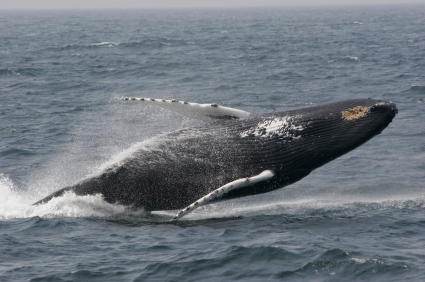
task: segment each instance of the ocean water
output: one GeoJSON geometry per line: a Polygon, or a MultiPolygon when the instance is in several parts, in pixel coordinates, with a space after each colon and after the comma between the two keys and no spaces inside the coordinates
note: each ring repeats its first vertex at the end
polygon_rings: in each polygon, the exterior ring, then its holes
{"type": "Polygon", "coordinates": [[[0,281],[360,281],[425,281],[425,103],[420,103],[425,97],[425,5],[405,5],[401,6],[357,6],[286,8],[87,11],[0,11],[0,281]],[[271,193],[208,205],[200,208],[178,221],[170,222],[176,211],[146,212],[104,202],[101,197],[66,195],[39,206],[30,205],[59,188],[76,183],[130,154],[139,144],[161,134],[200,123],[161,109],[120,101],[123,96],[163,98],[203,103],[219,103],[255,113],[281,111],[352,98],[372,98],[395,102],[400,112],[386,130],[359,148],[318,169],[299,182],[271,193]]]}

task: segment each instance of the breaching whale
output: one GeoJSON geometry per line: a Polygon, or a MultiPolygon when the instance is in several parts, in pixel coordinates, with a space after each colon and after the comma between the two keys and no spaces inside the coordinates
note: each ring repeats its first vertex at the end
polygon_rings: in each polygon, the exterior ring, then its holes
{"type": "Polygon", "coordinates": [[[247,112],[214,104],[201,104],[149,98],[122,98],[125,101],[151,104],[168,109],[189,117],[204,120],[208,123],[162,135],[140,148],[131,156],[109,167],[100,174],[59,190],[39,201],[35,205],[44,203],[69,191],[79,195],[90,195],[101,194],[106,202],[142,208],[149,211],[182,209],[174,218],[180,218],[195,208],[208,202],[235,198],[269,192],[293,183],[308,175],[313,170],[358,147],[385,129],[398,112],[394,103],[370,99],[354,99],[294,110],[261,114],[251,114],[247,112]]]}

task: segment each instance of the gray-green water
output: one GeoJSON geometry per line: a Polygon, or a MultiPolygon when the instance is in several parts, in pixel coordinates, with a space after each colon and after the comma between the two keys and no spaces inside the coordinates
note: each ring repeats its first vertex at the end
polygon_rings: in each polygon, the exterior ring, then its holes
{"type": "Polygon", "coordinates": [[[219,281],[230,280],[253,281],[420,281],[425,279],[425,209],[425,103],[417,103],[425,97],[425,5],[405,6],[333,7],[321,8],[195,9],[191,10],[0,12],[0,281],[219,281]],[[193,125],[197,122],[163,110],[121,102],[121,96],[172,98],[201,103],[214,102],[256,113],[285,110],[351,98],[368,97],[396,102],[399,113],[387,129],[361,147],[317,170],[300,182],[271,193],[205,206],[177,222],[168,222],[175,212],[158,212],[150,214],[103,202],[100,197],[68,195],[34,208],[31,203],[60,188],[84,179],[129,152],[128,148],[159,134],[193,125]]]}

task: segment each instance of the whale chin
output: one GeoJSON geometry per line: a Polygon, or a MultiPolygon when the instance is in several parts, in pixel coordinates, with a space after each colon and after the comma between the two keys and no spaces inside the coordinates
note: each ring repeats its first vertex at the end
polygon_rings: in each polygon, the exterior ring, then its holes
{"type": "Polygon", "coordinates": [[[359,99],[343,101],[283,112],[276,112],[256,115],[243,111],[220,106],[216,104],[199,104],[160,99],[142,98],[124,98],[125,101],[152,104],[203,120],[212,121],[195,127],[183,129],[160,136],[118,164],[113,165],[98,175],[57,191],[36,203],[41,204],[70,190],[78,195],[88,195],[101,194],[107,202],[143,208],[148,211],[178,209],[185,208],[175,217],[178,218],[200,205],[213,201],[235,198],[263,193],[278,189],[295,182],[306,176],[315,169],[358,147],[383,131],[397,114],[397,109],[394,103],[368,99],[359,99]]]}

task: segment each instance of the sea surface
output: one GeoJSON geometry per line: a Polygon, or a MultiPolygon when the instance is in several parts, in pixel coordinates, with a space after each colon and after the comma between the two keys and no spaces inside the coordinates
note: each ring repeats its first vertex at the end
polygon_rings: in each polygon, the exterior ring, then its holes
{"type": "Polygon", "coordinates": [[[425,44],[425,5],[353,6],[227,9],[44,11],[0,11],[0,281],[386,281],[425,281],[425,101],[425,44]],[[39,206],[30,205],[57,189],[78,182],[128,155],[142,142],[165,133],[200,123],[165,110],[120,100],[126,96],[174,99],[202,103],[217,103],[255,113],[282,111],[352,98],[372,98],[395,102],[400,112],[386,130],[359,148],[318,169],[297,183],[270,193],[207,205],[196,210],[178,221],[170,221],[177,211],[146,212],[104,202],[100,196],[76,196],[71,193],[39,206]]]}

